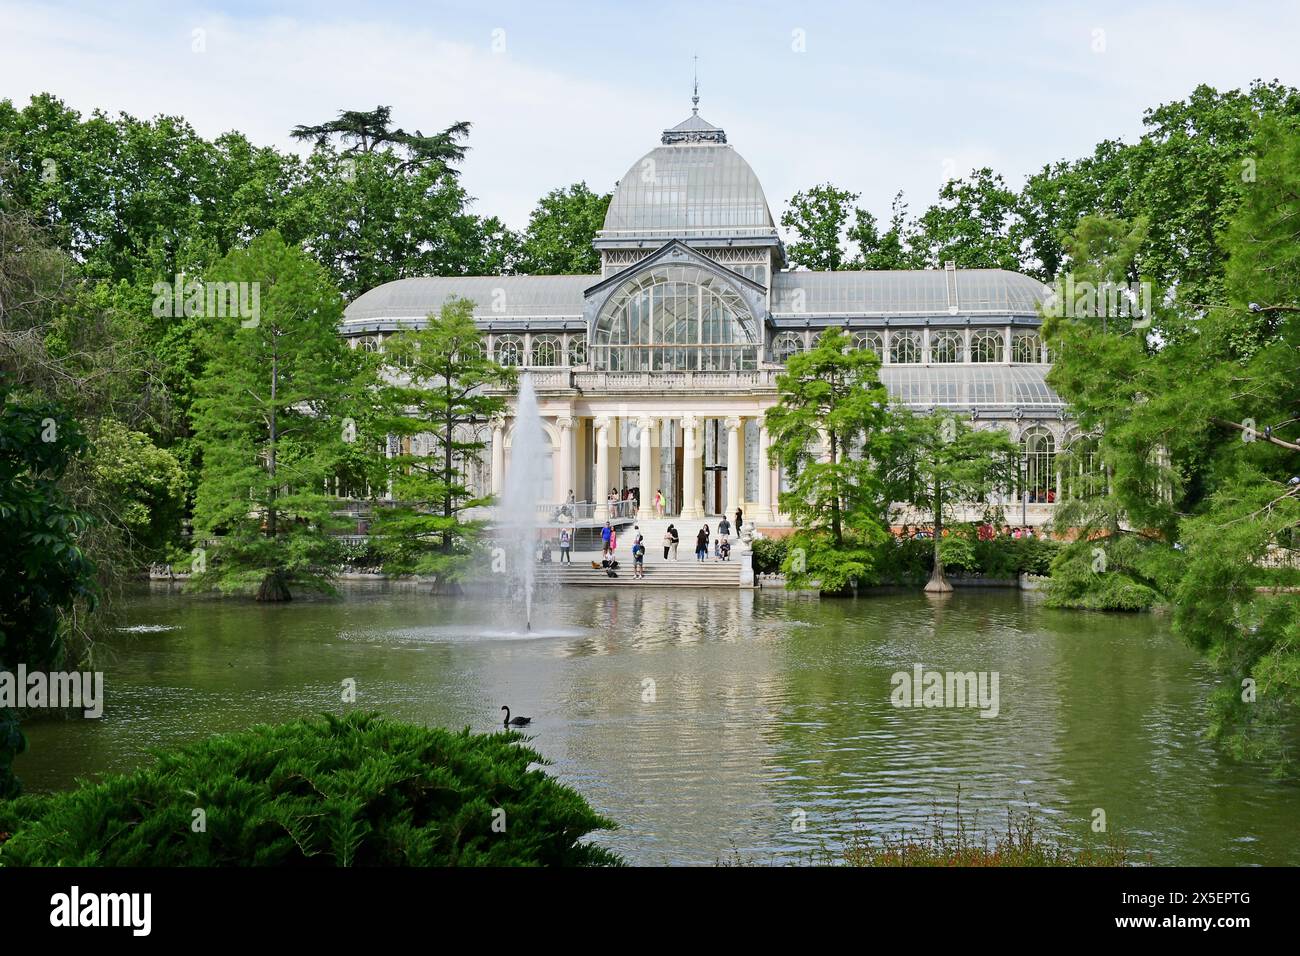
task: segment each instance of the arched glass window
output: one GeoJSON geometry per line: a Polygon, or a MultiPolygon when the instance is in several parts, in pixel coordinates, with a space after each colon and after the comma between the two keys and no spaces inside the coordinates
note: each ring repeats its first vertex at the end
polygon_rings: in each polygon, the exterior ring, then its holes
{"type": "Polygon", "coordinates": [[[653,268],[624,282],[607,300],[595,322],[591,346],[595,367],[604,370],[726,370],[749,369],[757,367],[757,340],[755,320],[740,294],[730,285],[701,266],[685,265],[653,268]]]}
{"type": "Polygon", "coordinates": [[[1056,501],[1056,450],[1054,436],[1044,426],[1032,426],[1024,432],[1021,438],[1021,446],[1024,463],[1022,492],[1030,503],[1050,503],[1056,501]]]}
{"type": "Polygon", "coordinates": [[[774,339],[772,347],[773,360],[783,364],[787,362],[790,357],[803,351],[803,338],[802,333],[791,331],[780,332],[774,339]]]}
{"type": "Polygon", "coordinates": [[[978,329],[971,332],[970,349],[970,361],[976,363],[998,363],[1003,361],[1003,354],[1004,340],[1001,332],[993,329],[978,329]]]}
{"type": "Polygon", "coordinates": [[[891,332],[890,339],[890,359],[892,364],[919,364],[922,360],[922,332],[914,330],[900,330],[891,332]]]}
{"type": "Polygon", "coordinates": [[[391,335],[384,338],[381,343],[381,349],[386,355],[386,363],[396,368],[409,369],[416,365],[418,342],[410,343],[391,335]]]}
{"type": "Polygon", "coordinates": [[[474,342],[466,342],[458,351],[457,356],[461,361],[481,360],[485,355],[485,344],[482,340],[474,342]]]}
{"type": "Polygon", "coordinates": [[[871,350],[879,357],[883,357],[884,352],[883,343],[883,333],[876,331],[859,331],[852,334],[853,347],[859,350],[871,350]]]}
{"type": "Polygon", "coordinates": [[[1101,459],[1099,438],[1094,435],[1077,435],[1068,437],[1061,458],[1063,478],[1062,496],[1077,498],[1093,498],[1105,496],[1106,488],[1105,470],[1101,459]]]}
{"type": "Polygon", "coordinates": [[[963,332],[949,330],[932,333],[930,341],[931,353],[931,363],[961,363],[964,358],[965,345],[963,332]]]}
{"type": "Polygon", "coordinates": [[[373,353],[380,351],[380,345],[378,336],[363,336],[357,339],[357,347],[363,351],[373,353]]]}
{"type": "Polygon", "coordinates": [[[538,367],[556,367],[563,365],[563,346],[562,341],[558,335],[550,334],[534,335],[532,342],[532,354],[531,365],[538,367]]]}
{"type": "Polygon", "coordinates": [[[570,340],[568,353],[569,361],[569,365],[575,367],[585,365],[587,361],[587,343],[585,335],[573,335],[570,340]]]}
{"type": "Polygon", "coordinates": [[[1042,363],[1042,344],[1040,336],[1035,332],[1019,331],[1013,334],[1013,362],[1020,363],[1042,363]]]}
{"type": "Polygon", "coordinates": [[[508,334],[497,336],[494,347],[494,359],[500,366],[522,366],[525,352],[523,339],[517,335],[508,334]]]}

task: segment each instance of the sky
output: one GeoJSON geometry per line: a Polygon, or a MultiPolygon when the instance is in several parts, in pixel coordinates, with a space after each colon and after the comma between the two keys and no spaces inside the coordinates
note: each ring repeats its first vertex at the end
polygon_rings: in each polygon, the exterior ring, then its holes
{"type": "Polygon", "coordinates": [[[496,215],[518,229],[544,193],[578,181],[606,191],[658,142],[660,131],[689,116],[694,57],[698,57],[701,115],[727,131],[729,141],[753,167],[778,218],[795,191],[826,181],[861,194],[860,204],[885,220],[893,194],[901,189],[915,214],[932,202],[942,181],[987,164],[1016,187],[1046,163],[1086,155],[1102,139],[1140,137],[1144,109],[1186,96],[1200,83],[1232,90],[1261,77],[1300,86],[1300,2],[1210,2],[872,3],[674,2],[635,3],[389,2],[102,2],[38,3],[0,0],[0,96],[24,105],[33,93],[52,92],[77,110],[182,115],[205,137],[237,129],[259,144],[306,152],[287,135],[291,126],[330,120],[339,110],[391,105],[396,125],[429,133],[464,119],[474,124],[462,177],[480,215],[496,215]]]}

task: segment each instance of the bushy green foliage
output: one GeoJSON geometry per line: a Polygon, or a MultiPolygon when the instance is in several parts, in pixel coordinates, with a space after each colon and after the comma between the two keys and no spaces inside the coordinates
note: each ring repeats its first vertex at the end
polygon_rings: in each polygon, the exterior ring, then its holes
{"type": "Polygon", "coordinates": [[[1166,603],[1165,591],[1162,587],[1168,549],[1163,543],[1130,534],[1122,534],[1107,538],[1081,539],[1064,546],[1052,563],[1050,579],[1047,586],[1047,604],[1056,607],[1097,610],[1138,611],[1166,603]]]}
{"type": "MultiPolygon", "coordinates": [[[[78,545],[78,535],[87,518],[74,507],[59,483],[65,472],[88,445],[80,429],[61,406],[50,403],[18,403],[9,400],[9,382],[0,371],[0,537],[5,543],[0,552],[0,670],[13,671],[21,662],[33,670],[53,668],[67,657],[65,617],[78,605],[93,608],[96,596],[94,567],[78,545]]],[[[0,707],[0,798],[16,795],[19,785],[12,772],[12,760],[27,746],[14,711],[0,707]]]]}
{"type": "Polygon", "coordinates": [[[112,419],[105,419],[93,439],[94,453],[93,465],[97,492],[118,517],[118,523],[125,533],[130,557],[140,563],[161,559],[178,538],[185,503],[186,483],[180,464],[171,452],[158,447],[143,433],[129,429],[112,419]]]}
{"type": "Polygon", "coordinates": [[[837,547],[830,532],[823,530],[808,531],[799,530],[790,538],[781,567],[788,589],[804,589],[815,587],[823,594],[840,595],[877,583],[879,577],[876,567],[878,550],[887,538],[887,532],[875,525],[868,525],[864,535],[855,530],[845,533],[837,547]]]}
{"type": "MultiPolygon", "coordinates": [[[[977,575],[986,579],[999,580],[1014,579],[1021,573],[1043,575],[1049,573],[1053,559],[1062,547],[1061,543],[1048,539],[1016,539],[1001,537],[985,540],[972,540],[973,535],[955,533],[943,539],[942,548],[952,549],[954,540],[962,542],[963,562],[961,569],[965,576],[977,575]]],[[[876,563],[881,583],[902,586],[914,586],[924,583],[932,573],[934,545],[930,539],[903,539],[895,538],[880,547],[876,563]]]]}
{"type": "Polygon", "coordinates": [[[753,556],[753,569],[756,574],[763,574],[778,573],[786,557],[789,545],[788,538],[757,538],[752,542],[753,556]]]}
{"type": "Polygon", "coordinates": [[[622,861],[608,850],[580,841],[591,831],[614,828],[571,789],[531,765],[545,762],[513,732],[479,735],[400,723],[371,713],[340,717],[326,716],[217,736],[158,756],[157,764],[33,802],[0,805],[0,824],[14,828],[13,836],[0,845],[0,865],[137,866],[412,866],[615,865],[622,861]],[[197,809],[205,812],[205,827],[194,832],[197,809]]]}

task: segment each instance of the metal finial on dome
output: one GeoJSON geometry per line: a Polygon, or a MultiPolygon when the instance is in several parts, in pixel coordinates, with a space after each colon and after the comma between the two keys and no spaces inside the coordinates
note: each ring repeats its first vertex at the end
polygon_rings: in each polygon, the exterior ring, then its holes
{"type": "Polygon", "coordinates": [[[693,107],[693,114],[698,114],[698,105],[699,101],[698,88],[698,56],[694,56],[694,81],[692,101],[693,107]]]}

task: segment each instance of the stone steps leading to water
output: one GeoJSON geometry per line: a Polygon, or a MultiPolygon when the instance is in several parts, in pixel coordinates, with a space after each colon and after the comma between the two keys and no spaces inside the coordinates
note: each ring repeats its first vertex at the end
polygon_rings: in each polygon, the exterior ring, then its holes
{"type": "Polygon", "coordinates": [[[696,562],[693,557],[682,556],[677,562],[646,561],[644,579],[634,578],[630,554],[619,557],[619,567],[614,578],[609,577],[604,569],[592,568],[590,559],[580,560],[576,557],[572,565],[539,565],[536,579],[539,584],[570,586],[593,586],[707,587],[734,588],[740,587],[740,565],[733,553],[733,560],[722,562],[711,559],[704,563],[696,562]]]}

